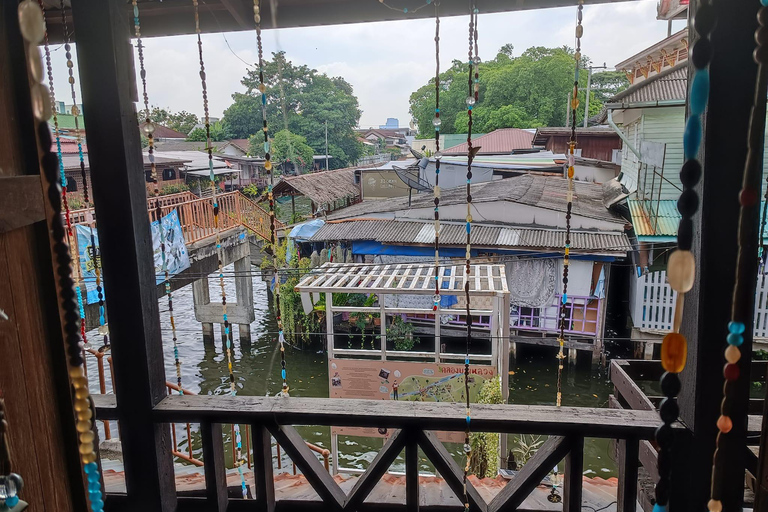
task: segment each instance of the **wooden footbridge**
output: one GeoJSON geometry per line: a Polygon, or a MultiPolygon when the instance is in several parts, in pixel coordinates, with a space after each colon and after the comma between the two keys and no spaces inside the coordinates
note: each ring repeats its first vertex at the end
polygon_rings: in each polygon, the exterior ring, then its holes
{"type": "MultiPolygon", "coordinates": [[[[217,231],[214,222],[212,197],[199,197],[191,192],[180,193],[147,198],[147,207],[149,218],[153,222],[175,210],[177,210],[185,241],[188,244],[210,239],[212,244],[217,231]],[[157,208],[158,202],[160,206],[159,213],[157,208]]],[[[262,239],[270,240],[270,221],[268,211],[238,190],[217,195],[220,212],[219,219],[221,231],[241,226],[262,239]]],[[[70,211],[70,220],[72,224],[91,224],[95,221],[93,208],[70,211]]],[[[282,228],[283,224],[276,220],[276,228],[282,228]]]]}

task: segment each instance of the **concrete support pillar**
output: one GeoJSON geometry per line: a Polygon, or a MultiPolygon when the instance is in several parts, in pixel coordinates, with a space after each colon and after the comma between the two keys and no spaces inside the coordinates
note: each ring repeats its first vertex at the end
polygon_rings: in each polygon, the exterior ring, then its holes
{"type": "Polygon", "coordinates": [[[241,345],[241,350],[245,346],[250,346],[251,340],[251,330],[249,324],[238,324],[239,334],[239,341],[241,345]]]}
{"type": "Polygon", "coordinates": [[[203,322],[202,327],[203,339],[204,343],[213,343],[214,340],[213,323],[207,322],[203,322]]]}
{"type": "Polygon", "coordinates": [[[568,361],[569,365],[576,365],[577,359],[577,349],[575,348],[569,348],[567,349],[568,355],[568,361]]]}

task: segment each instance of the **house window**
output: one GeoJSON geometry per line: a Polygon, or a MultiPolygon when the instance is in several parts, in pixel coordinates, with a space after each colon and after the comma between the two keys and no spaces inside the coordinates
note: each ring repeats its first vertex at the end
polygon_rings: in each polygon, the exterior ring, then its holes
{"type": "Polygon", "coordinates": [[[176,179],[176,173],[175,169],[171,168],[165,168],[162,173],[162,177],[163,181],[173,180],[176,179]]]}
{"type": "Polygon", "coordinates": [[[68,177],[67,180],[67,191],[70,192],[77,192],[78,190],[78,183],[76,179],[72,177],[68,177]]]}
{"type": "Polygon", "coordinates": [[[151,183],[154,181],[153,179],[151,170],[145,170],[145,180],[147,183],[151,183]]]}

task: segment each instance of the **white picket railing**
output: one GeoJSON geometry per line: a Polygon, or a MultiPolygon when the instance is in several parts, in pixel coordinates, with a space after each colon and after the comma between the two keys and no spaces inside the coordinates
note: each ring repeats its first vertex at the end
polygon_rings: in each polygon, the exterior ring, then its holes
{"type": "MultiPolygon", "coordinates": [[[[665,271],[657,271],[632,279],[630,289],[630,309],[634,326],[638,328],[665,331],[671,330],[674,316],[676,295],[667,282],[665,271]]],[[[757,283],[754,317],[754,338],[768,338],[768,277],[760,276],[757,283]]]]}

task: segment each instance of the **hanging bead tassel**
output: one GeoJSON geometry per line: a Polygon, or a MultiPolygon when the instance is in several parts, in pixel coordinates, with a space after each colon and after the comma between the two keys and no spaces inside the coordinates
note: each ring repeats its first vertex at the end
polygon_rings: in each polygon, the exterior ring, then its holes
{"type": "MultiPolygon", "coordinates": [[[[198,0],[192,0],[193,3],[200,69],[199,75],[201,79],[204,113],[204,120],[206,135],[206,149],[208,154],[209,178],[211,182],[214,225],[216,236],[216,245],[219,281],[222,309],[222,317],[224,328],[224,341],[230,385],[230,396],[236,396],[236,387],[232,361],[232,344],[233,336],[230,322],[228,321],[227,300],[223,270],[223,259],[221,241],[221,226],[219,216],[220,210],[218,202],[213,161],[213,150],[211,142],[209,108],[207,91],[206,74],[203,56],[203,47],[199,19],[199,9],[198,0]]],[[[242,444],[239,425],[234,423],[235,465],[240,476],[243,499],[247,498],[247,487],[242,467],[245,462],[242,453],[242,444]]]]}
{"type": "Polygon", "coordinates": [[[575,32],[576,40],[576,50],[574,54],[575,66],[574,81],[571,99],[571,137],[568,145],[567,166],[566,224],[565,240],[563,260],[562,295],[559,310],[559,326],[557,364],[556,406],[560,407],[562,403],[562,374],[565,356],[564,350],[567,311],[569,311],[567,294],[571,243],[571,224],[574,184],[573,180],[574,176],[575,150],[577,143],[576,125],[577,121],[577,109],[579,105],[578,93],[581,52],[581,38],[583,34],[582,18],[583,14],[583,0],[579,0],[577,14],[577,23],[575,32]]]}

